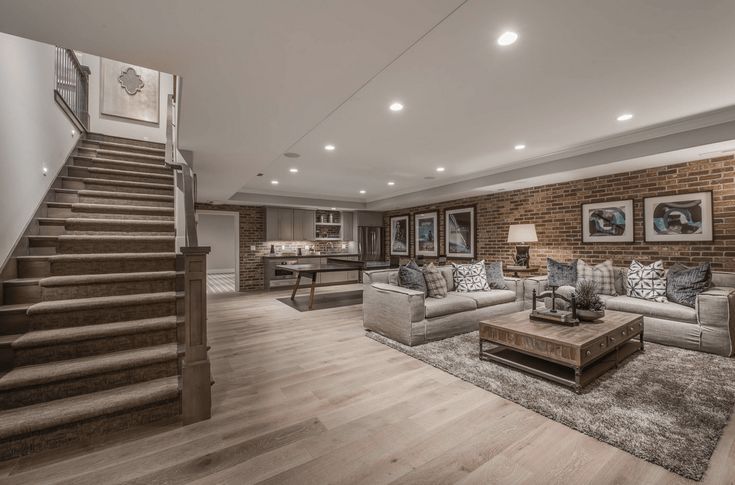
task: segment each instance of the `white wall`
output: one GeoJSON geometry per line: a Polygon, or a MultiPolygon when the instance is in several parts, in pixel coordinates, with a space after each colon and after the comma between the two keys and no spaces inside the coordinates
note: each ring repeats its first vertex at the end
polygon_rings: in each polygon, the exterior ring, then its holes
{"type": "Polygon", "coordinates": [[[91,54],[79,53],[80,62],[90,68],[89,101],[90,128],[92,132],[141,140],[147,140],[162,143],[166,141],[167,96],[173,93],[173,75],[165,73],[160,73],[159,86],[159,104],[160,116],[157,124],[143,122],[101,114],[100,110],[101,66],[100,58],[91,54]]]}
{"type": "Polygon", "coordinates": [[[51,184],[76,144],[79,135],[74,126],[54,100],[55,68],[55,47],[6,34],[0,33],[0,119],[0,269],[4,263],[47,192],[51,184]],[[48,168],[48,174],[44,176],[43,167],[48,168]]]}
{"type": "Polygon", "coordinates": [[[236,213],[224,212],[215,213],[199,211],[197,227],[199,246],[211,246],[211,251],[207,259],[208,272],[230,271],[235,272],[238,264],[238,249],[236,245],[236,213]]]}

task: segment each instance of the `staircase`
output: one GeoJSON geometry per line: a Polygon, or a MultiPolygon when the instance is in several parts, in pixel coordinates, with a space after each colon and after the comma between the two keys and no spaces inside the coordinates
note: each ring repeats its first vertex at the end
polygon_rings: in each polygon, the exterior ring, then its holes
{"type": "Polygon", "coordinates": [[[173,171],[165,166],[163,144],[87,134],[48,194],[46,201],[11,261],[12,277],[2,282],[3,304],[0,308],[0,460],[57,446],[65,442],[181,414],[180,338],[183,277],[176,270],[173,171]]]}

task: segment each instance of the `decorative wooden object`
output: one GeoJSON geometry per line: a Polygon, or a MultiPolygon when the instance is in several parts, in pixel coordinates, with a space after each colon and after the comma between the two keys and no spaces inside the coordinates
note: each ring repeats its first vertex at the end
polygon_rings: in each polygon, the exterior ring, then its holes
{"type": "Polygon", "coordinates": [[[529,317],[534,320],[540,320],[570,326],[578,326],[580,321],[577,316],[575,295],[573,293],[569,299],[561,295],[557,295],[556,292],[557,287],[553,286],[551,292],[544,292],[537,295],[535,288],[532,292],[532,310],[529,317]],[[537,309],[537,298],[551,298],[552,302],[551,309],[545,308],[541,309],[537,309]],[[571,311],[556,310],[556,299],[558,298],[570,304],[571,311]]]}
{"type": "Polygon", "coordinates": [[[184,247],[180,249],[184,256],[185,288],[185,351],[182,367],[182,417],[184,425],[191,424],[211,418],[211,373],[208,355],[207,334],[207,286],[206,259],[211,247],[184,247]]]}
{"type": "Polygon", "coordinates": [[[644,348],[643,337],[643,316],[609,310],[600,322],[571,327],[531,320],[529,310],[497,317],[481,322],[479,336],[480,359],[494,361],[571,387],[578,392],[585,386],[601,375],[613,368],[630,355],[644,348]],[[639,343],[630,341],[636,337],[640,339],[639,343]]]}

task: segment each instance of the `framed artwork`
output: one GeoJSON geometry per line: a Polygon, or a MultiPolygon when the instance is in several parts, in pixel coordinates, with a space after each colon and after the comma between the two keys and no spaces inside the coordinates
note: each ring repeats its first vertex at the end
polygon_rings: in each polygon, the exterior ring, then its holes
{"type": "Polygon", "coordinates": [[[159,124],[159,72],[149,69],[108,59],[101,58],[101,69],[100,110],[101,114],[124,118],[148,123],[159,124]]]}
{"type": "Polygon", "coordinates": [[[634,222],[633,199],[623,200],[582,205],[582,238],[583,242],[599,243],[634,242],[634,222]]]}
{"type": "Polygon", "coordinates": [[[644,230],[646,242],[713,241],[713,218],[712,191],[644,198],[644,230]]]}
{"type": "Polygon", "coordinates": [[[402,215],[400,216],[394,216],[390,218],[390,254],[400,256],[409,256],[409,215],[402,215]]]}
{"type": "Polygon", "coordinates": [[[438,257],[438,213],[434,211],[426,213],[414,215],[415,247],[415,256],[423,256],[438,257]]]}
{"type": "Polygon", "coordinates": [[[475,206],[452,209],[445,210],[445,242],[446,256],[449,258],[474,258],[475,254],[476,227],[475,222],[475,206]]]}

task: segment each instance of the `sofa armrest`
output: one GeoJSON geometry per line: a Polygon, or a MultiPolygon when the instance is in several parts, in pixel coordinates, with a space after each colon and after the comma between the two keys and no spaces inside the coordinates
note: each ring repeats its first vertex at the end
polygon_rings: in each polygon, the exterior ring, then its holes
{"type": "Polygon", "coordinates": [[[363,324],[366,329],[375,331],[392,339],[407,345],[412,345],[412,323],[424,320],[425,316],[425,296],[422,292],[384,283],[364,284],[363,301],[363,324]]]}
{"type": "Polygon", "coordinates": [[[728,356],[732,356],[735,350],[735,288],[721,287],[714,287],[698,295],[695,306],[697,313],[697,318],[701,328],[701,350],[728,356]]]}
{"type": "Polygon", "coordinates": [[[524,297],[523,294],[523,279],[515,277],[504,277],[504,280],[509,290],[516,292],[516,301],[522,301],[524,297]]]}
{"type": "Polygon", "coordinates": [[[537,295],[547,290],[548,288],[548,278],[545,274],[544,276],[538,276],[530,277],[525,279],[523,284],[524,288],[524,299],[528,301],[528,302],[532,301],[532,292],[535,288],[537,295]]]}

